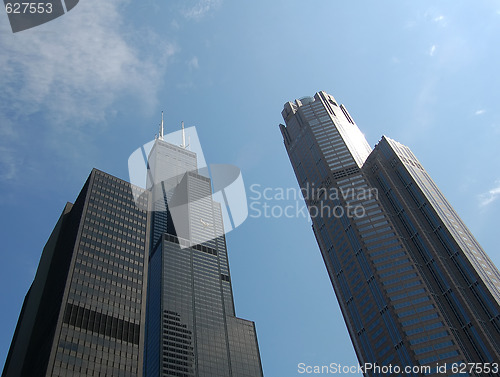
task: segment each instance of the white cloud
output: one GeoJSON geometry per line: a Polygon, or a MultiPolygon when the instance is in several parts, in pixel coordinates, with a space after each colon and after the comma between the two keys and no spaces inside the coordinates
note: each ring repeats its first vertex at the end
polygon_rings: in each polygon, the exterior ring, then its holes
{"type": "Polygon", "coordinates": [[[437,26],[443,28],[448,26],[448,21],[449,23],[450,18],[442,13],[442,10],[438,8],[435,6],[431,6],[430,8],[426,9],[420,17],[417,16],[419,20],[423,21],[426,23],[433,23],[437,26]]]}
{"type": "Polygon", "coordinates": [[[398,57],[394,56],[391,58],[391,62],[394,64],[399,64],[401,61],[398,57]]]}
{"type": "Polygon", "coordinates": [[[0,27],[0,33],[3,34],[0,55],[0,113],[8,113],[15,117],[24,116],[42,111],[46,114],[51,124],[78,123],[80,118],[87,122],[103,122],[110,106],[118,97],[129,94],[136,97],[144,105],[154,106],[159,83],[166,67],[166,58],[174,53],[173,45],[164,42],[158,46],[155,52],[158,56],[146,55],[134,46],[133,34],[124,27],[119,7],[124,4],[117,0],[87,0],[79,3],[77,7],[60,18],[38,27],[14,34],[10,32],[9,27],[5,22],[0,27]]]}
{"type": "Polygon", "coordinates": [[[195,55],[193,58],[188,61],[188,67],[191,69],[197,69],[199,68],[199,64],[198,59],[195,55]]]}
{"type": "MultiPolygon", "coordinates": [[[[25,164],[24,157],[23,155],[19,153],[20,147],[24,141],[19,136],[14,123],[10,121],[7,117],[0,113],[0,182],[14,181],[18,176],[25,164]]],[[[3,106],[0,102],[0,108],[3,106]]],[[[2,203],[1,198],[0,203],[2,203]]]]}
{"type": "Polygon", "coordinates": [[[484,109],[480,109],[476,111],[475,110],[475,115],[481,115],[485,113],[487,111],[484,109]]]}
{"type": "Polygon", "coordinates": [[[174,20],[171,21],[170,25],[172,29],[177,31],[178,30],[180,29],[180,25],[178,21],[174,19],[174,20]]]}
{"type": "Polygon", "coordinates": [[[183,11],[184,16],[189,19],[193,19],[198,20],[202,18],[209,12],[213,9],[219,6],[222,2],[222,0],[197,0],[196,4],[189,7],[183,11]]]}
{"type": "Polygon", "coordinates": [[[434,56],[436,49],[437,48],[436,45],[432,45],[429,51],[429,54],[431,57],[434,56]]]}
{"type": "Polygon", "coordinates": [[[479,196],[480,202],[480,206],[483,207],[487,206],[494,202],[500,195],[500,181],[496,181],[496,187],[490,190],[486,193],[484,193],[479,196]]]}
{"type": "Polygon", "coordinates": [[[9,181],[14,179],[17,175],[17,173],[20,169],[22,165],[23,161],[18,158],[15,153],[7,147],[3,146],[0,146],[0,180],[5,181],[9,181]]]}

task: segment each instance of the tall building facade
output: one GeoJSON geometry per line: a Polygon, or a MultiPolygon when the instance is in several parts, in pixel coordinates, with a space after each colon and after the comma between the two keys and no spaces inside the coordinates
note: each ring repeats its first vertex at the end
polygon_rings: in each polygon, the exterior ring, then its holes
{"type": "Polygon", "coordinates": [[[142,189],[132,186],[127,182],[95,169],[91,173],[74,204],[67,204],[43,251],[35,278],[26,296],[4,368],[2,377],[24,376],[29,377],[51,377],[100,376],[139,377],[143,375],[143,347],[145,330],[147,253],[149,246],[148,212],[137,207],[134,200],[140,200],[142,206],[147,208],[149,195],[142,189]]]}
{"type": "Polygon", "coordinates": [[[500,372],[494,364],[500,362],[500,273],[409,148],[386,137],[372,150],[345,107],[337,104],[335,98],[322,91],[313,96],[285,103],[282,113],[286,125],[280,125],[286,149],[311,216],[314,232],[360,364],[379,366],[365,371],[366,376],[408,375],[471,376],[498,376],[500,372]],[[462,367],[463,363],[478,363],[476,367],[462,367]]]}
{"type": "Polygon", "coordinates": [[[152,194],[152,204],[151,249],[149,261],[148,297],[145,360],[145,375],[153,377],[163,376],[210,377],[263,376],[254,322],[235,317],[230,273],[220,204],[212,200],[212,187],[210,179],[198,173],[196,154],[186,149],[185,144],[179,146],[168,143],[160,137],[155,142],[148,159],[148,187],[152,194]]]}

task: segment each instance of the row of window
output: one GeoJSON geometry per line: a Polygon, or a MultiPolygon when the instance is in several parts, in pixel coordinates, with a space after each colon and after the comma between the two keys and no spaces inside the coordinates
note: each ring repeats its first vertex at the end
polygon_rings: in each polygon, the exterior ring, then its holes
{"type": "Polygon", "coordinates": [[[449,335],[448,331],[441,331],[443,332],[439,332],[431,334],[428,336],[426,336],[419,338],[411,340],[410,339],[410,344],[415,345],[426,342],[430,340],[433,340],[448,336],[449,335]]]}
{"type": "Polygon", "coordinates": [[[86,232],[82,234],[82,240],[89,243],[91,248],[98,246],[107,245],[112,245],[118,248],[122,247],[126,249],[134,248],[138,250],[144,249],[144,240],[137,240],[142,243],[136,243],[135,240],[119,237],[113,235],[109,237],[97,237],[92,234],[86,232]]]}
{"type": "Polygon", "coordinates": [[[124,341],[138,345],[139,343],[140,326],[137,324],[89,309],[69,303],[67,303],[65,310],[63,322],[72,326],[124,341]]]}
{"type": "Polygon", "coordinates": [[[433,319],[437,318],[440,316],[436,313],[432,313],[427,315],[411,319],[407,321],[403,321],[402,324],[403,327],[413,325],[418,323],[427,321],[433,319]]]}
{"type": "MultiPolygon", "coordinates": [[[[444,360],[459,355],[459,351],[453,350],[455,351],[452,351],[437,355],[433,355],[425,358],[419,359],[419,363],[422,365],[428,364],[440,360],[444,360]]],[[[464,374],[458,373],[460,374],[455,374],[449,377],[459,376],[462,377],[468,377],[469,375],[468,373],[464,374]]],[[[449,364],[451,368],[451,366],[453,364],[449,364]]]]}
{"type": "Polygon", "coordinates": [[[412,309],[404,312],[398,313],[398,317],[402,318],[419,313],[434,309],[436,307],[432,304],[428,305],[415,308],[417,309],[412,309]]]}

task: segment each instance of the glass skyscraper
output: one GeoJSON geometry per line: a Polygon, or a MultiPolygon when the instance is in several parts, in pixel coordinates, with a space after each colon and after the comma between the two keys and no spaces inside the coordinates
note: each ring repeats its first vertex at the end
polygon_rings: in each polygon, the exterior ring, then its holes
{"type": "Polygon", "coordinates": [[[152,193],[152,239],[149,263],[147,320],[145,359],[145,376],[168,376],[219,377],[226,376],[263,376],[254,322],[235,317],[230,274],[220,204],[213,201],[211,180],[198,172],[196,154],[181,146],[168,143],[160,137],[156,140],[148,158],[148,188],[152,193]]]}
{"type": "Polygon", "coordinates": [[[391,369],[377,368],[365,371],[367,376],[398,375],[418,376],[425,375],[498,376],[500,372],[491,363],[500,363],[500,273],[408,147],[384,136],[373,151],[345,107],[324,91],[286,104],[282,113],[286,125],[280,125],[286,149],[309,210],[314,232],[360,364],[367,365],[411,367],[400,372],[383,374],[391,369]],[[480,363],[475,367],[460,368],[461,363],[480,363]]]}
{"type": "Polygon", "coordinates": [[[26,296],[4,368],[2,377],[53,377],[100,376],[133,377],[142,376],[146,302],[145,278],[147,270],[147,252],[149,245],[148,212],[139,208],[136,204],[137,199],[143,208],[147,208],[149,195],[143,189],[132,186],[127,182],[95,169],[91,173],[74,204],[67,204],[43,251],[35,278],[26,296]]]}

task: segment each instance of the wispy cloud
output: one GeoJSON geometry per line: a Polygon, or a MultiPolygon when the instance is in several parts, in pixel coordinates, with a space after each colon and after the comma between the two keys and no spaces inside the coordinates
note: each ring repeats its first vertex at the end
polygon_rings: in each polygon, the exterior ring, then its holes
{"type": "MultiPolygon", "coordinates": [[[[18,176],[24,164],[24,156],[19,151],[24,140],[19,137],[19,133],[16,129],[16,125],[2,113],[0,113],[0,182],[13,182],[18,176]]],[[[19,126],[23,127],[25,125],[22,124],[19,126]]],[[[2,201],[0,198],[0,204],[2,201]]]]}
{"type": "Polygon", "coordinates": [[[401,61],[398,57],[394,56],[391,58],[391,62],[394,64],[400,64],[401,62],[401,61]]]}
{"type": "Polygon", "coordinates": [[[9,148],[5,146],[0,146],[0,180],[5,181],[9,181],[15,178],[22,164],[22,162],[16,154],[9,148]]]}
{"type": "Polygon", "coordinates": [[[492,189],[491,189],[486,193],[479,195],[480,205],[481,207],[485,207],[497,200],[500,195],[500,181],[496,181],[496,185],[497,186],[492,189]]]}
{"type": "Polygon", "coordinates": [[[432,45],[430,49],[429,50],[429,54],[431,57],[434,56],[434,55],[436,51],[437,46],[436,45],[432,45]]]}
{"type": "Polygon", "coordinates": [[[126,5],[120,0],[86,0],[62,17],[38,27],[14,34],[6,22],[0,22],[1,45],[0,56],[0,135],[1,180],[15,180],[20,162],[24,159],[23,170],[29,169],[40,163],[35,158],[26,158],[28,138],[32,142],[37,138],[37,148],[49,148],[52,158],[63,155],[76,160],[80,158],[74,147],[74,143],[78,143],[80,150],[90,151],[94,142],[88,134],[88,128],[105,127],[110,116],[114,116],[118,101],[128,97],[137,103],[137,107],[149,110],[157,105],[157,97],[166,69],[168,58],[175,53],[174,45],[161,39],[153,32],[141,30],[140,35],[124,24],[121,9],[126,5]]]}
{"type": "Polygon", "coordinates": [[[195,4],[187,7],[183,12],[184,16],[189,19],[193,19],[198,20],[202,18],[207,14],[213,9],[219,6],[222,2],[222,0],[197,0],[195,4]]]}
{"type": "Polygon", "coordinates": [[[435,17],[433,19],[434,22],[439,22],[444,20],[444,16],[442,15],[435,17]]]}
{"type": "Polygon", "coordinates": [[[158,88],[158,83],[165,70],[166,58],[174,53],[173,46],[164,42],[154,52],[161,56],[149,56],[139,49],[132,39],[130,31],[123,27],[122,18],[119,11],[120,1],[116,0],[101,1],[95,0],[86,0],[73,10],[59,19],[36,28],[12,35],[4,23],[1,28],[0,33],[4,35],[0,52],[0,86],[2,90],[0,94],[0,112],[16,115],[42,111],[50,115],[51,124],[61,124],[69,121],[76,122],[84,118],[86,123],[103,121],[109,106],[120,96],[126,93],[136,96],[138,100],[154,102],[158,88]]]}
{"type": "Polygon", "coordinates": [[[476,111],[475,110],[475,115],[481,115],[485,113],[487,111],[484,109],[480,109],[476,111]]]}
{"type": "Polygon", "coordinates": [[[199,69],[199,62],[197,57],[195,56],[189,60],[188,63],[188,67],[191,69],[199,69]]]}

